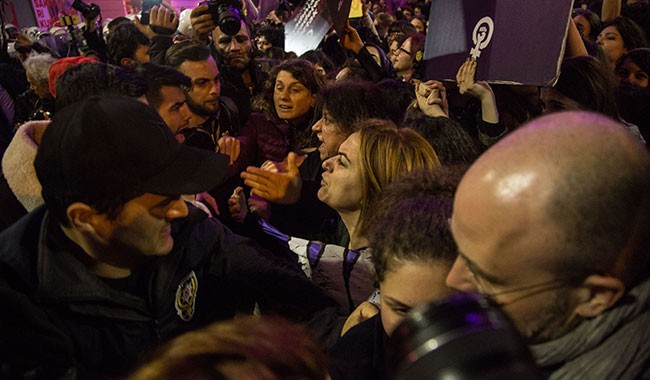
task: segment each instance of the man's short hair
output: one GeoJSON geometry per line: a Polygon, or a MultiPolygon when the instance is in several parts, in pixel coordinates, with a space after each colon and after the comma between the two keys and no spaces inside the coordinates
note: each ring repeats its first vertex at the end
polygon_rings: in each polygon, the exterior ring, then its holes
{"type": "Polygon", "coordinates": [[[174,69],[169,67],[150,63],[143,63],[136,68],[136,74],[143,78],[147,82],[148,88],[146,95],[149,105],[155,109],[159,108],[163,101],[161,90],[163,86],[177,87],[186,90],[190,88],[192,83],[189,77],[174,69]]]}
{"type": "Polygon", "coordinates": [[[93,96],[123,96],[133,98],[138,98],[144,95],[147,91],[147,84],[145,80],[139,77],[132,71],[116,66],[98,62],[84,63],[70,67],[58,78],[56,85],[56,109],[59,110],[71,104],[75,103],[93,96]]]}
{"type": "MultiPolygon", "coordinates": [[[[561,233],[561,250],[558,254],[557,269],[559,276],[579,279],[592,274],[611,274],[621,279],[627,287],[632,287],[648,277],[650,266],[650,256],[647,251],[650,246],[650,159],[639,143],[638,152],[630,152],[612,137],[612,150],[605,146],[598,152],[588,152],[571,160],[565,160],[563,166],[559,168],[555,190],[548,201],[545,209],[547,217],[555,223],[561,233]]],[[[582,122],[595,125],[614,122],[600,115],[581,113],[561,120],[566,123],[576,122],[576,117],[583,117],[582,122]]]]}
{"type": "Polygon", "coordinates": [[[121,65],[121,60],[124,58],[134,58],[137,48],[142,45],[149,46],[150,42],[149,38],[145,35],[132,23],[125,23],[119,25],[113,29],[109,35],[107,43],[107,56],[110,64],[121,65]]]}
{"type": "Polygon", "coordinates": [[[133,21],[132,21],[128,18],[124,16],[119,16],[112,20],[107,24],[107,27],[109,31],[109,33],[113,31],[114,29],[120,25],[127,24],[133,24],[133,21]]]}
{"type": "Polygon", "coordinates": [[[534,165],[543,176],[549,194],[540,196],[540,212],[535,213],[540,223],[555,231],[554,247],[545,252],[552,266],[550,270],[559,279],[564,279],[572,285],[578,285],[591,275],[607,275],[620,279],[628,289],[648,277],[650,258],[648,248],[650,244],[650,157],[645,147],[626,130],[625,126],[602,115],[580,111],[552,113],[537,119],[503,139],[480,157],[478,162],[497,163],[487,167],[481,164],[476,173],[485,170],[503,171],[504,175],[534,165]]]}
{"type": "Polygon", "coordinates": [[[186,61],[197,62],[208,60],[211,55],[210,50],[208,47],[195,41],[188,40],[182,41],[173,45],[167,50],[165,60],[167,66],[177,69],[186,61]]]}
{"type": "Polygon", "coordinates": [[[449,219],[451,215],[455,190],[467,166],[444,167],[435,171],[427,170],[419,170],[391,184],[381,193],[369,220],[368,231],[368,238],[373,251],[372,259],[378,282],[383,281],[386,272],[391,270],[395,264],[401,261],[441,261],[451,266],[457,255],[457,248],[449,227],[449,219]]]}

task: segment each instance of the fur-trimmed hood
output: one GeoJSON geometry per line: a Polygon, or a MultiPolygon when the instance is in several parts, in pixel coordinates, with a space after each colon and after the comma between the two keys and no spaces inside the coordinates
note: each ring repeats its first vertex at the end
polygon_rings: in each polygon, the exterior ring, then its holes
{"type": "Polygon", "coordinates": [[[37,153],[38,145],[34,139],[34,132],[35,128],[47,126],[51,121],[31,121],[20,126],[2,158],[2,170],[9,186],[16,197],[26,210],[30,212],[44,203],[41,193],[42,188],[35,171],[34,162],[37,153]]]}

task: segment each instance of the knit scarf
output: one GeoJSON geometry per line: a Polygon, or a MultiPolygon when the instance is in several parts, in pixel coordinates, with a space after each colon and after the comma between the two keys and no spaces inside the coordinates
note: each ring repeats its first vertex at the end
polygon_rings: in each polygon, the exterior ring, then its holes
{"type": "Polygon", "coordinates": [[[615,380],[635,379],[639,376],[650,358],[650,278],[632,289],[621,303],[598,317],[584,321],[573,331],[555,340],[531,346],[539,367],[557,367],[548,379],[555,380],[566,379],[615,380]]]}

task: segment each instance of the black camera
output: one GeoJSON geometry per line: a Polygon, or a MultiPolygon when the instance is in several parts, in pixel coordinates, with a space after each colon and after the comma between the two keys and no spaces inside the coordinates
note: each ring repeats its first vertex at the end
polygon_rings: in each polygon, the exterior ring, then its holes
{"type": "Polygon", "coordinates": [[[389,348],[392,365],[392,372],[397,380],[429,380],[446,379],[469,380],[540,380],[544,378],[535,363],[531,353],[509,318],[490,301],[476,294],[458,294],[416,309],[396,328],[392,335],[389,348]]]}
{"type": "Polygon", "coordinates": [[[74,0],[73,5],[72,3],[72,8],[82,13],[83,17],[89,20],[96,18],[101,13],[100,7],[96,4],[92,3],[89,5],[85,3],[81,0],[74,0]]]}
{"type": "Polygon", "coordinates": [[[211,14],[215,25],[219,27],[223,32],[229,35],[236,35],[239,31],[241,27],[243,8],[240,0],[209,0],[200,3],[199,5],[203,5],[207,4],[209,13],[211,14]]]}

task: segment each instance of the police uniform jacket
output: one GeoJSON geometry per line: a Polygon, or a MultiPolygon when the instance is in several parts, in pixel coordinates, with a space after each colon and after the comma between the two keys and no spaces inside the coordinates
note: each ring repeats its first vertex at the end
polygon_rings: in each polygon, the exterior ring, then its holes
{"type": "Polygon", "coordinates": [[[0,378],[22,378],[27,374],[33,378],[109,378],[126,373],[137,357],[159,343],[213,321],[232,317],[239,311],[249,311],[256,302],[263,312],[273,312],[298,320],[310,318],[312,314],[334,304],[292,265],[273,256],[249,240],[234,234],[215,219],[209,218],[201,211],[188,205],[190,211],[189,216],[172,222],[173,249],[170,254],[154,259],[121,284],[112,284],[95,276],[73,254],[79,247],[65,237],[58,224],[49,217],[45,208],[40,208],[29,214],[0,235],[0,305],[4,309],[0,317],[0,378]]]}

